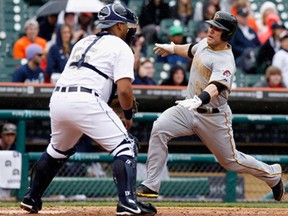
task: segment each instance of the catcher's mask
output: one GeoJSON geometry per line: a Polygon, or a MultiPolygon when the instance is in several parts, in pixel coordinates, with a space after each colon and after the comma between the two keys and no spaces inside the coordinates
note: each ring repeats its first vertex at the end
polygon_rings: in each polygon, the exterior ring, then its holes
{"type": "Polygon", "coordinates": [[[128,30],[127,35],[125,40],[130,46],[130,44],[134,38],[136,31],[136,30],[138,23],[138,18],[135,13],[134,13],[129,9],[118,3],[112,3],[114,4],[109,4],[103,7],[98,14],[97,26],[95,27],[102,29],[106,29],[111,27],[117,24],[118,23],[127,23],[128,27],[128,30]]]}
{"type": "Polygon", "coordinates": [[[237,28],[237,21],[236,17],[227,12],[223,11],[217,11],[213,16],[213,17],[211,20],[205,21],[211,25],[223,30],[223,32],[221,36],[221,39],[224,41],[228,41],[233,38],[234,35],[237,28]]]}

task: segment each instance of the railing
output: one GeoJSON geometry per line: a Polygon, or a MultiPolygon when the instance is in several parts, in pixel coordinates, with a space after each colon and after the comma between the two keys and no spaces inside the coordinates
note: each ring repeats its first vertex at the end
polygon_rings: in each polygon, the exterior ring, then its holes
{"type": "MultiPolygon", "coordinates": [[[[0,119],[12,119],[17,120],[17,133],[16,150],[22,153],[22,167],[21,186],[16,195],[21,199],[23,197],[28,185],[29,160],[36,160],[40,157],[41,153],[27,153],[25,149],[26,125],[26,120],[31,119],[49,119],[49,112],[40,110],[0,110],[0,119]]],[[[287,123],[288,119],[288,116],[284,115],[251,115],[237,114],[233,116],[233,122],[268,123],[287,123]]],[[[169,154],[168,162],[175,163],[184,163],[219,163],[214,156],[209,154],[169,154]]],[[[77,153],[69,159],[70,161],[93,162],[109,162],[113,161],[113,157],[106,154],[98,153],[77,153]]],[[[224,201],[227,202],[236,202],[236,191],[237,173],[228,171],[226,173],[226,193],[224,201]]],[[[267,155],[253,155],[259,160],[269,163],[273,163],[275,162],[283,164],[288,164],[288,156],[286,155],[277,156],[267,155]]],[[[134,119],[136,121],[154,121],[161,113],[137,113],[134,119]]],[[[147,154],[139,154],[138,161],[144,163],[147,158],[147,154]]]]}

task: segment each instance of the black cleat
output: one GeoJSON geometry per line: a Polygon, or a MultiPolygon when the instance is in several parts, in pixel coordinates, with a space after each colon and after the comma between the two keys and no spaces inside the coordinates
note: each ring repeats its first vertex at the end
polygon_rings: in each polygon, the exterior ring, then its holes
{"type": "Polygon", "coordinates": [[[134,202],[133,205],[125,204],[120,201],[119,201],[117,205],[116,214],[117,215],[140,215],[141,211],[141,210],[134,202]]]}
{"type": "Polygon", "coordinates": [[[138,201],[137,200],[137,204],[141,210],[141,215],[152,215],[150,216],[157,214],[157,209],[150,203],[145,203],[138,201]]]}
{"type": "Polygon", "coordinates": [[[144,185],[140,184],[136,189],[136,195],[140,197],[155,198],[159,197],[158,196],[158,193],[154,191],[153,191],[144,185]]]}
{"type": "Polygon", "coordinates": [[[277,201],[281,201],[284,196],[285,192],[285,189],[283,185],[282,179],[280,179],[280,181],[273,187],[272,188],[273,195],[275,200],[277,201]]]}
{"type": "Polygon", "coordinates": [[[128,204],[123,204],[123,203],[119,201],[117,205],[116,214],[117,215],[141,215],[152,216],[156,214],[157,212],[156,208],[151,204],[145,204],[137,201],[137,205],[135,205],[135,202],[133,206],[132,206],[128,204]]]}
{"type": "Polygon", "coordinates": [[[30,213],[38,213],[42,208],[42,203],[41,199],[39,200],[35,200],[28,196],[26,196],[20,204],[20,207],[25,210],[29,212],[30,213]]]}

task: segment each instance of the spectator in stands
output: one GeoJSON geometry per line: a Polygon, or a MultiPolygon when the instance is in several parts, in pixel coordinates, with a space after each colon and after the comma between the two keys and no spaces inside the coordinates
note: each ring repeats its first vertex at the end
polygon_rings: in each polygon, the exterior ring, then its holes
{"type": "Polygon", "coordinates": [[[280,34],[285,30],[285,26],[280,22],[276,23],[275,22],[272,26],[272,35],[265,43],[261,45],[258,52],[256,56],[257,73],[264,74],[264,73],[268,66],[270,66],[272,64],[272,60],[274,55],[280,48],[280,34]]]}
{"type": "Polygon", "coordinates": [[[251,4],[249,0],[236,0],[232,5],[231,10],[231,14],[232,14],[236,16],[237,14],[237,10],[240,8],[247,8],[249,12],[248,21],[248,26],[252,28],[257,34],[258,32],[258,27],[256,23],[256,19],[254,17],[253,10],[251,8],[251,4]]]}
{"type": "MultiPolygon", "coordinates": [[[[184,38],[184,29],[181,25],[179,26],[171,26],[169,29],[169,38],[172,43],[177,44],[181,44],[185,43],[184,38]]],[[[189,59],[176,54],[172,54],[165,57],[158,56],[157,58],[157,62],[165,62],[170,64],[171,65],[186,65],[189,61],[189,59]]]]}
{"type": "Polygon", "coordinates": [[[254,58],[251,57],[251,52],[254,55],[255,48],[259,47],[261,44],[258,38],[257,34],[252,28],[248,26],[248,21],[249,11],[245,8],[238,8],[236,17],[238,22],[238,26],[236,30],[235,35],[229,43],[232,45],[232,49],[234,56],[236,64],[239,67],[247,73],[253,73],[253,72],[249,70],[255,70],[254,65],[254,58]],[[252,62],[247,62],[250,61],[252,62]]]}
{"type": "Polygon", "coordinates": [[[135,79],[133,83],[135,85],[156,85],[156,83],[153,79],[154,73],[155,71],[153,63],[154,63],[154,58],[152,61],[152,58],[141,58],[139,68],[135,75],[135,79]]]}
{"type": "Polygon", "coordinates": [[[83,12],[79,14],[78,19],[78,24],[77,24],[75,29],[73,33],[73,37],[72,42],[75,43],[81,39],[87,36],[92,34],[92,29],[93,17],[93,13],[87,12],[83,12]]]}
{"type": "MultiPolygon", "coordinates": [[[[0,151],[5,150],[16,150],[16,146],[15,141],[16,143],[17,128],[15,124],[11,123],[7,123],[3,124],[0,136],[0,151]]],[[[0,199],[7,198],[11,197],[11,189],[3,188],[0,187],[0,199]]],[[[1,179],[1,175],[0,177],[1,179]]]]}
{"type": "Polygon", "coordinates": [[[71,43],[72,37],[72,32],[71,28],[67,24],[63,24],[60,29],[58,29],[57,35],[56,42],[49,50],[47,58],[47,66],[46,73],[49,77],[54,73],[61,73],[63,70],[70,55],[72,47],[72,41],[71,43]]]}
{"type": "Polygon", "coordinates": [[[76,25],[75,18],[75,13],[71,12],[65,12],[64,15],[64,24],[67,24],[72,30],[73,32],[76,25]]]}
{"type": "Polygon", "coordinates": [[[53,14],[46,16],[42,17],[38,17],[37,20],[39,24],[39,32],[38,36],[42,37],[43,38],[47,41],[50,41],[52,37],[52,34],[55,32],[57,23],[58,14],[53,14]]]}
{"type": "Polygon", "coordinates": [[[227,5],[225,1],[217,0],[205,0],[203,1],[199,1],[197,2],[195,7],[194,12],[193,20],[198,21],[203,21],[211,19],[214,13],[217,11],[221,10],[228,11],[229,6],[227,5]]]}
{"type": "Polygon", "coordinates": [[[198,43],[199,42],[203,39],[207,37],[208,32],[209,24],[206,23],[202,21],[199,21],[196,26],[196,36],[194,40],[193,41],[194,43],[198,43]]]}
{"type": "Polygon", "coordinates": [[[171,7],[171,16],[176,19],[180,20],[182,24],[184,24],[186,27],[189,21],[192,17],[193,8],[192,7],[191,0],[177,0],[176,4],[175,5],[171,7]]]}
{"type": "Polygon", "coordinates": [[[16,141],[17,129],[16,125],[12,123],[5,123],[2,127],[0,143],[0,150],[16,150],[15,141],[16,141]]]}
{"type": "Polygon", "coordinates": [[[188,82],[187,78],[186,77],[186,72],[184,68],[178,65],[176,65],[172,67],[169,72],[169,77],[161,83],[161,85],[165,85],[180,86],[187,86],[188,82]]]}
{"type": "MultiPolygon", "coordinates": [[[[273,2],[269,1],[265,1],[261,6],[259,12],[260,10],[260,18],[256,20],[256,21],[258,28],[258,33],[259,35],[267,30],[267,16],[271,14],[277,15],[278,17],[278,13],[276,5],[273,2]]],[[[279,19],[277,22],[280,21],[279,19]]]]}
{"type": "MultiPolygon", "coordinates": [[[[57,24],[55,31],[53,32],[51,40],[48,41],[46,45],[46,50],[47,54],[50,48],[50,47],[56,43],[57,33],[63,24],[65,24],[69,26],[70,27],[73,34],[74,35],[75,30],[76,26],[75,17],[75,13],[69,12],[65,12],[64,14],[64,18],[63,22],[60,22],[62,24],[57,24]]],[[[76,35],[74,40],[76,40],[76,38],[79,38],[76,35]]],[[[74,45],[73,39],[72,37],[72,42],[74,45]]],[[[58,20],[59,21],[59,17],[58,20]]]]}
{"type": "Polygon", "coordinates": [[[148,51],[144,49],[146,49],[145,44],[145,39],[141,32],[141,30],[139,26],[138,25],[137,30],[135,36],[135,38],[132,42],[131,47],[134,53],[134,59],[135,57],[134,64],[134,69],[136,72],[139,68],[140,63],[140,59],[145,56],[147,56],[146,53],[148,51]]]}
{"type": "Polygon", "coordinates": [[[157,36],[160,30],[160,24],[161,20],[167,18],[171,18],[169,5],[162,0],[146,0],[143,4],[139,18],[139,24],[141,28],[142,33],[145,39],[145,43],[148,45],[149,44],[154,44],[157,40],[157,36]]]}
{"type": "Polygon", "coordinates": [[[276,23],[281,22],[280,17],[278,15],[274,14],[269,14],[266,19],[266,28],[262,33],[258,34],[259,39],[262,44],[266,42],[272,35],[273,34],[273,30],[272,27],[274,23],[276,23]]]}
{"type": "Polygon", "coordinates": [[[281,71],[279,68],[271,65],[266,69],[265,78],[264,80],[261,80],[254,85],[254,87],[261,87],[278,88],[286,88],[287,86],[283,83],[283,79],[281,71]]]}
{"type": "Polygon", "coordinates": [[[23,65],[16,69],[13,75],[13,79],[12,82],[16,82],[35,83],[40,83],[44,82],[44,72],[40,67],[41,61],[42,63],[43,53],[43,49],[40,45],[36,44],[30,44],[26,49],[26,53],[25,55],[28,61],[27,64],[23,65]]]}
{"type": "Polygon", "coordinates": [[[34,19],[30,19],[28,20],[27,20],[24,26],[24,29],[25,35],[18,39],[15,43],[13,49],[13,56],[15,59],[19,59],[26,58],[26,48],[31,44],[36,44],[40,45],[44,50],[46,45],[46,40],[38,36],[39,30],[39,26],[38,22],[34,19]]]}
{"type": "Polygon", "coordinates": [[[288,86],[288,31],[283,31],[280,35],[281,49],[275,53],[274,57],[273,55],[272,65],[277,67],[281,69],[282,74],[283,78],[283,83],[284,81],[285,86],[288,86]]]}

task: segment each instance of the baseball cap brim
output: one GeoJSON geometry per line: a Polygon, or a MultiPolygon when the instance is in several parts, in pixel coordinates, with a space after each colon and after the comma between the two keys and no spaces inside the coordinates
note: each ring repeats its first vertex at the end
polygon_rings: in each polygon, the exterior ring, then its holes
{"type": "Polygon", "coordinates": [[[211,24],[209,25],[211,25],[223,30],[228,31],[230,30],[218,22],[214,20],[208,20],[204,22],[211,24]]]}

